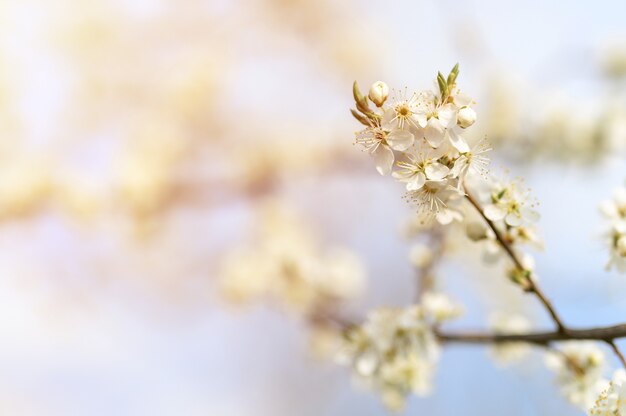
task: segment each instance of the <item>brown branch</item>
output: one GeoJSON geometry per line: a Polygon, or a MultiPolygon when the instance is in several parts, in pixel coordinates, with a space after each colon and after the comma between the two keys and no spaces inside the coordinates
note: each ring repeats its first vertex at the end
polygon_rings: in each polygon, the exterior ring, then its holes
{"type": "MultiPolygon", "coordinates": [[[[471,203],[495,234],[497,240],[517,268],[521,270],[527,270],[524,266],[516,253],[493,222],[484,215],[484,211],[478,202],[466,188],[465,190],[467,200],[471,203]]],[[[563,323],[553,306],[533,279],[529,277],[527,287],[524,288],[528,292],[534,293],[543,305],[557,326],[559,332],[564,334],[568,332],[569,329],[563,323]]]]}
{"type": "Polygon", "coordinates": [[[474,332],[462,333],[449,333],[438,331],[437,335],[441,342],[450,343],[493,344],[512,342],[522,342],[540,345],[547,345],[553,342],[576,340],[593,340],[606,342],[613,347],[615,339],[626,337],[626,323],[614,326],[579,329],[574,329],[568,328],[567,332],[555,331],[538,332],[510,334],[501,334],[474,332]]]}
{"type": "Polygon", "coordinates": [[[626,368],[626,359],[617,345],[614,340],[609,340],[611,341],[607,341],[607,342],[610,346],[619,359],[624,368],[626,368]]]}

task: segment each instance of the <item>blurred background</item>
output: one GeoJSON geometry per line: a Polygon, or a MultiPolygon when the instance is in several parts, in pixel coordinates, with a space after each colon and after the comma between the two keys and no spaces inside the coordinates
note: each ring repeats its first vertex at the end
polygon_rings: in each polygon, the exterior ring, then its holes
{"type": "MultiPolygon", "coordinates": [[[[239,247],[254,244],[260,222],[270,236],[278,229],[261,221],[267,209],[285,210],[314,231],[316,244],[344,247],[360,259],[359,275],[367,275],[366,288],[355,284],[353,298],[344,308],[356,317],[380,305],[405,305],[411,301],[414,273],[407,259],[410,247],[402,231],[413,210],[401,199],[402,186],[376,174],[370,159],[351,145],[358,126],[350,115],[352,80],[358,80],[364,89],[379,78],[394,87],[429,88],[437,72],[460,62],[459,86],[477,101],[477,136],[486,135],[494,147],[492,167],[525,177],[540,203],[545,251],[537,254],[537,269],[544,289],[570,325],[614,324],[626,318],[626,279],[603,270],[608,254],[599,237],[602,223],[596,205],[626,180],[626,5],[623,1],[573,2],[424,1],[186,0],[21,0],[0,0],[0,413],[4,415],[387,415],[377,397],[351,383],[349,371],[323,359],[302,316],[247,293],[223,291],[224,261],[239,247]]],[[[485,347],[452,346],[443,353],[432,397],[410,400],[405,414],[470,415],[580,415],[558,394],[538,352],[511,368],[496,366],[485,347]]],[[[465,305],[466,315],[450,327],[483,329],[492,311],[524,312],[541,328],[550,324],[537,303],[508,285],[502,276],[458,254],[438,270],[439,286],[465,305]]]]}

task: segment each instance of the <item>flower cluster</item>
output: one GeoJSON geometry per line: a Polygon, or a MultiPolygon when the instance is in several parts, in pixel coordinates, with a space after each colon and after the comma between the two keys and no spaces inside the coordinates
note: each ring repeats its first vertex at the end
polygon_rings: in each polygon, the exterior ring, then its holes
{"type": "Polygon", "coordinates": [[[231,252],[224,262],[220,282],[225,295],[233,301],[247,301],[258,298],[270,298],[291,309],[305,314],[318,312],[319,308],[328,307],[339,301],[350,299],[361,293],[364,287],[365,275],[363,266],[355,254],[345,249],[330,249],[322,251],[311,233],[294,213],[282,206],[269,203],[261,213],[259,222],[258,239],[254,245],[231,252]]]}
{"type": "MultiPolygon", "coordinates": [[[[493,223],[494,227],[498,230],[505,243],[512,247],[523,245],[529,245],[537,249],[543,249],[543,243],[533,224],[539,219],[539,214],[535,209],[536,202],[531,198],[530,190],[524,188],[521,180],[500,180],[490,176],[486,180],[478,181],[472,181],[471,186],[475,190],[478,201],[483,207],[483,213],[485,218],[493,223]]],[[[484,248],[484,260],[488,263],[497,262],[503,255],[502,247],[493,229],[483,221],[477,222],[471,221],[466,224],[466,233],[470,240],[481,243],[484,248]]],[[[534,259],[527,252],[521,259],[525,270],[515,268],[509,271],[509,275],[514,282],[523,286],[527,283],[527,279],[534,266],[534,259]]]]}
{"type": "Polygon", "coordinates": [[[431,391],[431,379],[441,351],[432,327],[445,320],[457,317],[462,311],[443,294],[427,293],[422,298],[422,304],[402,309],[381,308],[370,312],[366,321],[361,325],[346,330],[344,343],[336,359],[342,364],[351,366],[356,376],[372,388],[379,391],[386,406],[394,410],[399,410],[403,408],[406,398],[409,394],[426,395],[431,391]]]}
{"type": "Polygon", "coordinates": [[[611,269],[614,265],[620,273],[626,273],[626,187],[622,187],[615,190],[613,199],[606,201],[601,204],[601,212],[610,221],[609,229],[606,234],[608,244],[610,252],[610,258],[607,264],[607,269],[611,269]]]}
{"type": "Polygon", "coordinates": [[[585,410],[590,408],[607,382],[603,377],[605,357],[601,349],[595,343],[583,341],[572,341],[563,345],[560,350],[549,352],[546,357],[546,364],[548,368],[556,373],[556,381],[563,395],[573,404],[585,410]]]}
{"type": "Polygon", "coordinates": [[[406,90],[396,92],[389,99],[389,88],[384,82],[378,81],[371,86],[368,96],[362,95],[355,81],[353,91],[356,107],[351,114],[367,128],[356,134],[356,143],[373,156],[377,171],[383,175],[391,174],[396,179],[406,185],[406,199],[416,204],[419,213],[426,218],[434,215],[441,224],[447,224],[463,218],[461,212],[455,208],[455,203],[462,194],[462,182],[468,172],[472,171],[485,174],[488,160],[485,155],[490,149],[483,140],[470,147],[464,133],[476,122],[476,114],[472,107],[472,100],[457,89],[456,82],[458,71],[457,64],[445,78],[440,72],[437,77],[437,92],[425,91],[410,93],[406,90]],[[370,107],[370,100],[374,104],[375,108],[370,107]]]}
{"type": "Polygon", "coordinates": [[[593,416],[626,416],[626,372],[622,369],[615,371],[613,378],[606,389],[602,391],[596,400],[592,408],[589,410],[588,415],[593,416]]]}

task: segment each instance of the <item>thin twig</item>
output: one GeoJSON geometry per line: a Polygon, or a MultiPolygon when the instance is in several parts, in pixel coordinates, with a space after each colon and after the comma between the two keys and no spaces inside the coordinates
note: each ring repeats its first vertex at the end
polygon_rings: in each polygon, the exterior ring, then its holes
{"type": "MultiPolygon", "coordinates": [[[[526,270],[518,256],[511,246],[505,239],[500,231],[493,222],[484,215],[484,211],[478,202],[466,187],[465,191],[467,200],[471,203],[495,234],[496,238],[500,245],[508,255],[516,267],[521,270],[526,270]]],[[[553,306],[533,279],[529,277],[528,280],[528,285],[525,289],[526,291],[534,293],[543,305],[556,325],[560,333],[565,333],[569,330],[563,323],[553,306]]]]}
{"type": "Polygon", "coordinates": [[[618,357],[623,367],[626,368],[626,359],[617,345],[614,340],[609,340],[611,341],[607,341],[607,342],[618,357]]]}

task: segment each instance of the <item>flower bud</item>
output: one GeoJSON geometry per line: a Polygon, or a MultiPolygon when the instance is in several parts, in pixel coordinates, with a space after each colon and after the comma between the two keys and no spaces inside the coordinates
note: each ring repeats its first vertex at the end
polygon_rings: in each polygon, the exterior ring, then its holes
{"type": "Polygon", "coordinates": [[[473,241],[478,241],[483,240],[488,238],[487,232],[487,228],[483,224],[476,222],[469,222],[466,227],[466,233],[469,239],[473,241]]]}
{"type": "Polygon", "coordinates": [[[370,99],[377,107],[381,107],[386,100],[389,94],[389,88],[387,84],[381,81],[377,81],[371,85],[368,95],[370,99]]]}
{"type": "Polygon", "coordinates": [[[474,124],[476,120],[476,114],[474,110],[470,107],[464,106],[458,111],[457,116],[457,124],[462,128],[467,128],[474,124]]]}

